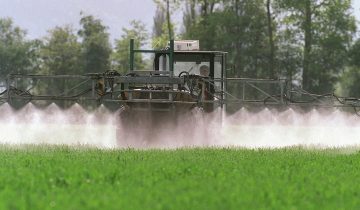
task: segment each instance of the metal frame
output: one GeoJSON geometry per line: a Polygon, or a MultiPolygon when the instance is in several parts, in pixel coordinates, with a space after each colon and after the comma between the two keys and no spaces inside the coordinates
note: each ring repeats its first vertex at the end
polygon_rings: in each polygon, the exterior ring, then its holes
{"type": "MultiPolygon", "coordinates": [[[[229,82],[238,83],[240,84],[242,88],[242,92],[241,99],[239,97],[237,101],[241,101],[242,103],[255,102],[264,103],[265,98],[266,99],[270,99],[274,100],[271,103],[282,105],[286,103],[285,95],[286,97],[285,91],[286,85],[289,81],[282,79],[277,80],[267,79],[262,79],[242,78],[227,78],[223,80],[225,80],[226,88],[229,83],[229,82]],[[256,100],[252,100],[247,98],[247,92],[248,88],[246,87],[248,87],[254,90],[259,93],[263,94],[265,97],[264,99],[256,100]],[[261,84],[272,85],[279,88],[280,91],[276,94],[276,96],[266,90],[257,85],[257,84],[261,84]]],[[[238,98],[233,95],[229,95],[231,93],[226,93],[231,97],[236,98],[238,98]]],[[[227,87],[225,91],[229,90],[228,89],[227,87]]],[[[216,78],[215,81],[217,81],[216,78]]]]}
{"type": "Polygon", "coordinates": [[[168,54],[169,56],[169,68],[170,72],[173,72],[174,68],[174,64],[173,60],[174,56],[174,40],[170,40],[168,49],[160,50],[149,50],[135,49],[135,43],[134,39],[131,39],[130,42],[130,58],[129,69],[131,74],[134,70],[135,58],[135,53],[149,53],[153,54],[158,53],[168,54]]]}
{"type": "MultiPolygon", "coordinates": [[[[203,79],[211,83],[218,82],[225,85],[215,91],[220,95],[214,100],[206,100],[200,99],[196,101],[177,101],[170,97],[168,100],[164,99],[154,99],[150,97],[147,99],[136,99],[130,98],[127,100],[123,100],[115,95],[122,93],[165,93],[170,94],[187,93],[183,91],[174,89],[166,90],[161,90],[143,89],[139,90],[133,89],[117,89],[111,90],[103,95],[99,94],[95,86],[98,81],[104,79],[111,79],[118,87],[122,83],[127,85],[134,84],[164,84],[166,85],[185,84],[184,78],[179,77],[157,76],[138,76],[134,77],[126,76],[118,76],[108,77],[101,74],[85,75],[20,75],[17,74],[8,76],[6,85],[7,89],[0,97],[0,103],[6,101],[10,103],[14,100],[35,101],[43,100],[48,101],[93,101],[123,103],[156,103],[179,104],[216,104],[224,108],[229,104],[237,104],[240,106],[258,104],[256,105],[299,106],[345,107],[360,107],[360,99],[344,97],[338,97],[334,95],[321,95],[311,94],[301,89],[293,89],[289,90],[287,84],[290,81],[284,80],[250,79],[251,78],[227,78],[223,80],[219,79],[210,80],[203,79]],[[35,87],[28,87],[28,90],[17,90],[15,79],[48,80],[46,79],[66,80],[77,79],[83,81],[56,95],[37,95],[30,93],[25,93],[35,87]],[[243,94],[241,98],[237,97],[232,93],[228,92],[227,87],[229,82],[234,82],[242,84],[243,90],[243,94]],[[250,88],[264,95],[266,99],[253,100],[246,98],[246,91],[250,88]],[[276,86],[280,91],[276,96],[264,89],[258,86],[258,84],[266,84],[276,86]],[[85,91],[86,89],[82,88],[83,85],[91,86],[90,91],[85,91]],[[301,95],[299,100],[293,100],[295,94],[301,95]],[[309,100],[300,100],[304,97],[312,98],[309,100]],[[70,95],[73,90],[77,94],[70,95]]],[[[149,73],[153,73],[151,70],[149,73]]]]}
{"type": "MultiPolygon", "coordinates": [[[[300,89],[294,89],[288,85],[291,81],[281,79],[277,80],[265,79],[239,78],[227,78],[226,65],[226,54],[222,53],[222,70],[220,79],[200,78],[204,82],[210,84],[214,94],[214,100],[206,100],[200,97],[195,101],[178,101],[174,99],[174,94],[192,94],[176,88],[177,85],[185,85],[187,81],[187,76],[174,76],[174,40],[170,40],[168,49],[162,50],[147,50],[135,49],[134,39],[130,39],[130,53],[129,74],[124,76],[103,74],[98,73],[85,75],[28,75],[12,74],[7,76],[6,83],[6,92],[0,94],[0,101],[6,101],[10,103],[14,100],[19,100],[30,101],[34,100],[57,101],[86,101],[113,102],[122,104],[131,103],[142,103],[191,104],[197,105],[206,104],[215,104],[220,107],[226,109],[228,104],[237,104],[241,106],[248,104],[288,106],[296,105],[344,107],[360,107],[360,99],[356,99],[343,97],[338,97],[333,94],[321,95],[312,94],[300,89]],[[58,94],[50,94],[38,95],[30,91],[35,87],[31,86],[22,90],[18,89],[16,80],[27,80],[35,81],[52,79],[59,80],[81,80],[81,81],[58,94]],[[139,70],[134,69],[135,53],[159,53],[169,55],[169,71],[139,70]],[[240,98],[235,94],[228,91],[229,83],[238,83],[242,88],[242,94],[240,98]],[[265,98],[257,99],[253,99],[247,98],[247,93],[249,89],[261,94],[265,98]],[[112,84],[110,88],[100,93],[98,87],[99,81],[106,83],[112,84]],[[145,93],[150,96],[145,99],[137,99],[133,98],[133,93],[145,93]],[[267,89],[261,88],[261,84],[270,85],[279,91],[275,94],[267,89]],[[154,99],[152,94],[163,93],[168,95],[167,99],[154,99]],[[137,89],[133,87],[159,85],[164,89],[141,88],[137,89]],[[126,94],[129,96],[126,100],[115,94],[126,94]],[[220,82],[220,88],[214,84],[220,82]],[[304,98],[311,98],[305,101],[304,98]]],[[[210,68],[214,70],[214,56],[210,58],[210,68]]],[[[218,52],[213,52],[191,51],[191,53],[220,53],[218,52]]]]}

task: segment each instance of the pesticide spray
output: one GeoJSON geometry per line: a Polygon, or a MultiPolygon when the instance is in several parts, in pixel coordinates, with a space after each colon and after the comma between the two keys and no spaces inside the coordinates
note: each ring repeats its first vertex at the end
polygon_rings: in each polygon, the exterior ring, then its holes
{"type": "Polygon", "coordinates": [[[12,145],[35,144],[64,145],[82,145],[99,148],[135,148],[139,149],[158,148],[162,149],[188,147],[234,147],[257,148],[277,148],[293,146],[338,147],[357,146],[360,142],[360,125],[359,116],[349,113],[340,111],[334,108],[325,110],[315,109],[305,111],[288,108],[282,111],[266,108],[256,112],[243,108],[236,113],[229,116],[221,117],[220,110],[210,113],[205,113],[200,109],[195,109],[178,117],[175,123],[157,122],[155,127],[143,122],[142,126],[132,127],[122,125],[120,110],[110,111],[103,105],[91,112],[85,110],[79,104],[75,104],[69,108],[64,110],[53,103],[41,110],[31,103],[16,111],[6,103],[0,106],[0,143],[12,145]]]}

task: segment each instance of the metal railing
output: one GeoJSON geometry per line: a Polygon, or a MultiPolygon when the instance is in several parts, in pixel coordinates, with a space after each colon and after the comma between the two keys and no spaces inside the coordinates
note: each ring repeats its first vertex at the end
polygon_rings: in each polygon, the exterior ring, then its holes
{"type": "Polygon", "coordinates": [[[188,104],[207,104],[211,103],[219,106],[228,105],[240,107],[247,104],[270,105],[282,105],[348,107],[360,107],[360,99],[345,97],[339,97],[334,94],[328,94],[320,95],[309,93],[299,88],[294,87],[290,88],[289,81],[281,79],[280,80],[241,78],[214,79],[204,78],[200,80],[213,87],[212,96],[211,100],[206,99],[193,94],[190,90],[179,89],[179,85],[184,87],[187,83],[185,75],[181,77],[172,77],[164,71],[160,73],[164,75],[158,75],[159,71],[139,71],[133,70],[139,75],[117,76],[107,76],[103,74],[81,75],[9,75],[6,84],[4,82],[0,84],[0,103],[9,102],[13,100],[34,101],[55,101],[59,100],[68,101],[89,101],[127,103],[149,103],[188,104]],[[175,98],[176,94],[183,94],[188,95],[191,100],[181,100],[175,98]],[[133,94],[142,94],[147,97],[141,98],[133,97],[133,94]],[[165,97],[152,97],[157,94],[161,94],[165,97]],[[127,94],[126,98],[120,97],[121,94],[127,94]],[[101,81],[104,87],[99,87],[101,81]],[[55,84],[65,84],[63,86],[55,84]],[[53,90],[58,87],[57,91],[53,90]],[[158,88],[152,88],[154,86],[158,88]]]}

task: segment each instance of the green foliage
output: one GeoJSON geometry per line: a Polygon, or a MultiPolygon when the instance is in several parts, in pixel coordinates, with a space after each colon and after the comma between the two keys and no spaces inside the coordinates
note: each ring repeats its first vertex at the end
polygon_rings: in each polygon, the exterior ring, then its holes
{"type": "Polygon", "coordinates": [[[188,36],[187,34],[196,23],[197,22],[198,12],[196,8],[197,5],[195,1],[191,0],[185,0],[184,2],[183,21],[183,34],[186,38],[188,36]]]}
{"type": "Polygon", "coordinates": [[[341,75],[338,85],[340,89],[338,92],[342,95],[354,97],[360,97],[360,62],[359,58],[360,54],[360,39],[358,39],[352,47],[349,52],[349,65],[341,75]]]}
{"type": "MultiPolygon", "coordinates": [[[[169,28],[167,22],[165,13],[166,13],[165,9],[163,7],[160,2],[157,2],[158,6],[155,14],[153,22],[154,28],[153,27],[152,45],[153,49],[161,49],[166,47],[168,42],[170,39],[168,31],[169,28]]],[[[170,28],[172,34],[174,34],[174,28],[172,24],[170,28]]]]}
{"type": "Polygon", "coordinates": [[[0,149],[0,209],[169,209],[355,209],[360,205],[358,197],[360,185],[356,180],[360,175],[359,165],[360,153],[344,154],[346,150],[313,151],[295,148],[274,150],[214,149],[147,150],[143,151],[127,150],[115,150],[77,149],[65,147],[45,147],[5,148],[0,149]]]}
{"type": "Polygon", "coordinates": [[[177,10],[178,9],[180,5],[180,1],[178,0],[154,0],[154,2],[157,6],[158,10],[166,13],[167,34],[169,38],[168,40],[175,39],[175,35],[174,31],[175,31],[173,22],[171,20],[171,16],[172,12],[177,10]]]}
{"type": "MultiPolygon", "coordinates": [[[[42,61],[42,67],[38,73],[50,75],[80,75],[84,74],[83,59],[81,49],[81,45],[78,41],[78,38],[73,29],[69,26],[65,26],[63,27],[56,27],[48,32],[48,36],[44,38],[43,46],[41,48],[40,53],[42,61]]],[[[46,84],[43,80],[41,84],[37,84],[37,92],[42,93],[46,92],[47,94],[58,95],[62,93],[72,86],[76,85],[76,82],[74,81],[62,79],[63,80],[48,81],[46,84]]],[[[64,107],[66,103],[62,103],[58,102],[58,105],[63,105],[64,107]]]]}
{"type": "Polygon", "coordinates": [[[351,65],[355,66],[360,67],[360,39],[358,39],[351,48],[350,52],[349,50],[350,65],[351,65]]]}
{"type": "MultiPolygon", "coordinates": [[[[154,36],[152,39],[152,45],[153,49],[163,49],[167,47],[170,39],[168,32],[167,34],[168,27],[167,23],[164,23],[162,26],[162,34],[161,32],[160,36],[154,36]]],[[[172,37],[176,40],[177,39],[176,35],[175,37],[172,37]]],[[[172,26],[170,27],[173,29],[176,27],[172,26]]]]}
{"type": "MultiPolygon", "coordinates": [[[[186,27],[182,37],[185,39],[191,39],[200,40],[200,45],[202,50],[217,50],[229,52],[227,59],[228,64],[232,70],[226,74],[231,77],[270,78],[275,77],[269,67],[271,62],[270,55],[270,46],[268,34],[268,23],[266,9],[266,5],[263,0],[248,1],[244,0],[220,1],[210,1],[204,0],[198,1],[195,5],[188,1],[187,17],[183,20],[196,20],[192,24],[186,23],[186,27]]],[[[238,83],[230,83],[228,86],[229,91],[237,96],[241,96],[241,89],[238,83]]],[[[253,88],[247,91],[256,98],[256,93],[253,88]]]]}
{"type": "Polygon", "coordinates": [[[154,37],[158,37],[162,35],[164,32],[164,31],[163,27],[166,22],[166,18],[164,12],[162,8],[158,6],[155,12],[155,14],[153,20],[153,32],[152,36],[154,37]]]}
{"type": "Polygon", "coordinates": [[[106,31],[107,27],[102,24],[101,20],[94,17],[90,15],[83,15],[80,21],[80,24],[82,28],[78,31],[78,35],[82,38],[82,49],[85,72],[91,73],[94,72],[103,72],[109,70],[110,64],[110,57],[112,50],[109,40],[109,35],[106,31]]]}
{"type": "Polygon", "coordinates": [[[267,24],[265,6],[262,0],[254,1],[225,1],[223,4],[218,1],[199,1],[197,8],[201,8],[197,13],[196,22],[189,26],[184,33],[184,38],[189,39],[200,39],[201,47],[205,50],[221,50],[229,52],[228,60],[229,64],[233,66],[235,75],[241,77],[269,77],[268,67],[269,55],[269,46],[267,34],[267,24]]]}
{"type": "Polygon", "coordinates": [[[338,94],[346,96],[355,97],[360,98],[360,67],[354,66],[349,66],[342,74],[339,83],[339,89],[338,94]]]}
{"type": "Polygon", "coordinates": [[[234,76],[242,77],[271,78],[275,76],[293,79],[303,79],[303,87],[307,90],[314,92],[328,92],[332,91],[341,71],[346,69],[348,50],[356,29],[355,19],[351,11],[351,0],[332,1],[324,0],[307,0],[303,1],[277,0],[272,1],[269,20],[268,12],[265,2],[261,0],[251,1],[240,0],[216,1],[203,0],[201,1],[185,1],[183,38],[188,39],[200,39],[201,47],[206,50],[223,50],[229,52],[228,61],[232,67],[234,76]],[[273,48],[269,36],[273,37],[273,48]],[[269,24],[273,24],[271,30],[269,28],[269,24]]]}
{"type": "MultiPolygon", "coordinates": [[[[115,40],[115,51],[112,56],[113,63],[114,69],[115,69],[123,73],[127,72],[129,68],[130,46],[130,39],[135,39],[135,49],[141,49],[145,45],[148,38],[148,33],[147,33],[145,24],[140,21],[133,20],[130,24],[132,28],[123,28],[123,34],[121,37],[121,39],[115,40]]],[[[137,53],[135,55],[135,69],[143,69],[146,64],[141,54],[137,53]]]]}
{"type": "Polygon", "coordinates": [[[8,18],[0,19],[0,76],[4,76],[10,73],[33,73],[38,66],[38,50],[41,43],[38,40],[28,41],[25,38],[25,31],[14,25],[12,19],[8,18]]]}
{"type": "MultiPolygon", "coordinates": [[[[357,81],[352,79],[357,73],[359,65],[360,46],[359,42],[353,43],[356,30],[356,23],[351,8],[351,0],[305,0],[301,1],[285,0],[181,0],[154,0],[158,8],[154,18],[154,27],[151,43],[153,48],[162,48],[166,46],[169,39],[176,38],[200,40],[201,50],[220,50],[229,52],[227,59],[229,66],[232,71],[228,71],[228,76],[262,78],[285,77],[292,80],[298,80],[297,84],[301,84],[304,89],[311,92],[320,93],[332,92],[338,82],[344,91],[349,94],[356,95],[357,81]],[[170,16],[183,7],[183,26],[179,27],[182,31],[181,35],[176,35],[175,26],[170,16]]],[[[103,72],[112,68],[124,73],[128,70],[129,60],[129,42],[131,38],[135,39],[135,48],[141,48],[145,46],[149,37],[144,24],[138,21],[133,21],[128,29],[124,28],[122,37],[115,41],[115,49],[111,47],[107,30],[101,20],[89,15],[82,15],[80,22],[81,28],[76,36],[70,27],[56,28],[49,32],[49,36],[43,40],[25,40],[25,31],[14,25],[11,19],[0,19],[0,77],[12,73],[80,74],[94,72],[103,72]]],[[[142,69],[151,65],[150,60],[146,61],[141,54],[136,54],[135,61],[137,69],[142,69]]],[[[234,86],[237,91],[241,89],[234,86]]]]}
{"type": "Polygon", "coordinates": [[[303,49],[301,61],[302,62],[303,88],[312,92],[324,93],[333,91],[334,85],[339,77],[339,73],[344,69],[347,63],[347,58],[348,50],[356,30],[355,17],[350,13],[351,5],[351,0],[330,1],[326,0],[311,0],[299,1],[277,0],[277,5],[285,16],[282,21],[282,25],[286,25],[286,30],[290,30],[295,39],[299,48],[303,49]]]}
{"type": "Polygon", "coordinates": [[[81,59],[81,45],[78,41],[78,37],[74,33],[72,28],[68,26],[63,27],[57,27],[49,31],[49,35],[45,39],[44,45],[41,50],[41,53],[44,65],[43,68],[44,73],[51,74],[83,74],[83,69],[81,59]]]}

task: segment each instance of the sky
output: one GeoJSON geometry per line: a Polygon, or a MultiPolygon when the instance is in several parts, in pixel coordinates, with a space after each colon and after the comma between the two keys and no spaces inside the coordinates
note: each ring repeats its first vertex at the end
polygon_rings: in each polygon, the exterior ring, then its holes
{"type": "Polygon", "coordinates": [[[28,38],[39,38],[45,36],[48,30],[57,26],[62,26],[66,24],[70,24],[75,28],[79,28],[80,11],[93,15],[102,20],[105,25],[109,27],[109,31],[112,39],[119,38],[123,27],[127,27],[130,21],[134,19],[143,21],[151,32],[153,17],[156,7],[152,0],[0,0],[0,17],[10,17],[14,19],[15,24],[27,30],[28,38]]]}
{"type": "MultiPolygon", "coordinates": [[[[86,14],[90,14],[95,16],[103,21],[105,25],[109,27],[109,31],[112,40],[121,36],[123,27],[128,27],[131,20],[140,20],[145,23],[149,32],[152,31],[153,16],[155,12],[156,6],[152,0],[0,0],[0,18],[6,17],[10,17],[14,20],[15,24],[26,30],[28,34],[28,39],[41,38],[46,35],[48,30],[57,26],[62,26],[66,24],[70,24],[75,28],[79,27],[78,23],[80,18],[80,11],[82,11],[86,14]]],[[[360,21],[360,0],[353,0],[353,9],[358,21],[360,21]]],[[[174,14],[179,26],[181,23],[181,14],[174,14]]]]}

